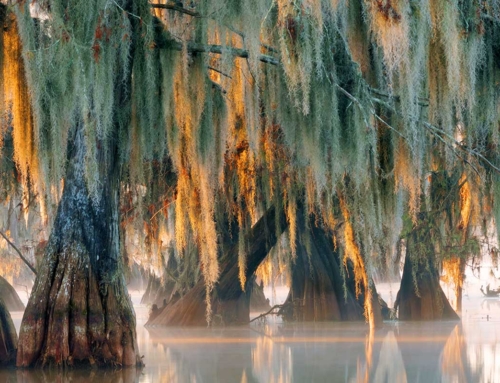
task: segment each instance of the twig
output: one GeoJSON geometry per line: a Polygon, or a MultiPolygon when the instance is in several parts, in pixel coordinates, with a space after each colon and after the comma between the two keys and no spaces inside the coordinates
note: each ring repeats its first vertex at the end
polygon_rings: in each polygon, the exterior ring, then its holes
{"type": "MultiPolygon", "coordinates": [[[[369,87],[368,86],[368,90],[372,93],[381,97],[390,98],[388,99],[393,99],[398,102],[402,101],[399,95],[391,95],[380,90],[375,88],[369,87]]],[[[429,106],[429,100],[428,98],[418,97],[418,104],[425,107],[429,106]]]]}
{"type": "Polygon", "coordinates": [[[36,276],[37,274],[36,269],[32,266],[30,262],[23,256],[21,252],[8,238],[1,230],[0,233],[0,234],[14,250],[18,253],[20,257],[24,262],[30,269],[36,276]]]}
{"type": "Polygon", "coordinates": [[[211,66],[207,66],[208,69],[218,73],[228,78],[232,79],[232,77],[231,76],[216,68],[211,66]]]}
{"type": "Polygon", "coordinates": [[[270,310],[252,319],[249,323],[251,323],[268,315],[273,314],[273,315],[278,314],[277,312],[275,313],[271,312],[276,309],[281,309],[285,307],[286,305],[287,304],[283,304],[281,305],[277,305],[273,306],[270,310]]]}

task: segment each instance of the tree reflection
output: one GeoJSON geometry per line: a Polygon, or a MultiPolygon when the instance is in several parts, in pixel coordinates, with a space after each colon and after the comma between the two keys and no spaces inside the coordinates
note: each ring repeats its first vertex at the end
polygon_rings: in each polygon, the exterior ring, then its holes
{"type": "Polygon", "coordinates": [[[467,346],[463,334],[461,325],[456,325],[449,337],[444,347],[441,358],[441,363],[443,378],[443,380],[453,382],[466,382],[479,381],[479,375],[472,376],[472,372],[467,357],[467,346]]]}
{"type": "Polygon", "coordinates": [[[125,369],[113,370],[70,369],[66,370],[56,369],[50,370],[46,369],[42,370],[4,370],[0,371],[0,381],[8,383],[98,383],[104,382],[109,383],[138,383],[141,375],[141,370],[134,368],[123,368],[125,369]]]}
{"type": "Polygon", "coordinates": [[[405,367],[394,331],[389,331],[382,342],[378,365],[375,366],[373,380],[375,383],[394,382],[407,383],[407,377],[405,367]]]}

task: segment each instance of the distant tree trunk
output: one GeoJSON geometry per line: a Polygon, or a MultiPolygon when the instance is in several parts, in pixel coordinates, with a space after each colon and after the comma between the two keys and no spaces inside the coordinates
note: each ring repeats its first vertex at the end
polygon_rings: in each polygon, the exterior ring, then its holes
{"type": "Polygon", "coordinates": [[[141,299],[141,304],[151,305],[155,304],[159,307],[163,306],[164,301],[169,302],[175,287],[175,282],[170,280],[166,282],[162,282],[161,278],[157,277],[154,273],[151,273],[149,277],[149,281],[145,292],[141,299]]]}
{"type": "Polygon", "coordinates": [[[340,268],[341,263],[337,252],[333,247],[333,241],[323,229],[319,228],[310,219],[310,255],[303,244],[303,240],[306,229],[302,219],[298,219],[298,227],[301,232],[297,237],[296,246],[296,259],[292,266],[292,281],[289,294],[281,311],[285,319],[293,321],[330,321],[353,320],[363,320],[363,300],[356,299],[352,277],[352,270],[345,270],[346,274],[345,287],[340,268]]]}
{"type": "Polygon", "coordinates": [[[458,262],[459,280],[455,281],[455,285],[456,303],[456,311],[461,313],[462,309],[462,303],[463,283],[465,275],[465,268],[466,264],[465,259],[461,258],[460,258],[456,261],[458,262]]]}
{"type": "Polygon", "coordinates": [[[396,301],[396,305],[399,310],[399,320],[459,320],[458,316],[451,306],[442,289],[439,282],[439,273],[435,263],[435,259],[434,254],[428,254],[426,259],[412,257],[411,251],[412,247],[411,241],[415,241],[416,237],[413,236],[408,239],[404,269],[399,292],[396,301]]]}
{"type": "Polygon", "coordinates": [[[4,304],[4,303],[0,295],[0,366],[14,365],[16,356],[17,348],[17,336],[16,331],[9,312],[4,304]]]}
{"type": "Polygon", "coordinates": [[[0,296],[4,304],[9,311],[24,311],[25,307],[19,296],[16,291],[4,278],[0,276],[0,296]]]}
{"type": "Polygon", "coordinates": [[[271,307],[269,301],[266,297],[264,293],[264,288],[263,284],[259,285],[256,280],[256,278],[254,275],[249,282],[250,286],[249,290],[250,298],[250,312],[261,312],[268,311],[271,307]]]}
{"type": "Polygon", "coordinates": [[[178,263],[173,252],[168,258],[167,264],[164,270],[165,276],[164,278],[159,278],[154,272],[150,272],[148,286],[141,300],[141,304],[157,305],[158,308],[161,308],[179,294],[178,289],[180,288],[175,281],[179,279],[178,263]]]}
{"type": "MultiPolygon", "coordinates": [[[[223,255],[220,261],[220,277],[211,297],[212,311],[212,317],[215,324],[222,323],[226,325],[233,324],[243,324],[249,322],[249,297],[241,288],[239,278],[238,255],[238,245],[234,243],[223,255]]],[[[156,317],[147,323],[148,326],[169,326],[206,325],[206,292],[204,280],[202,278],[187,294],[164,310],[156,317]]],[[[248,245],[246,276],[248,282],[270,250],[277,243],[277,226],[276,219],[279,219],[279,229],[280,233],[286,229],[286,220],[283,213],[278,218],[274,207],[271,207],[249,232],[245,241],[248,245]]]]}

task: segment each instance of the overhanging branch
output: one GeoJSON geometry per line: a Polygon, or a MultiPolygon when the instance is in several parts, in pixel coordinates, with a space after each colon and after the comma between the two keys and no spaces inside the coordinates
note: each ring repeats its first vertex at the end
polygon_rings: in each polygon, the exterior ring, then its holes
{"type": "Polygon", "coordinates": [[[200,13],[196,12],[197,11],[187,9],[172,1],[169,1],[165,4],[161,4],[153,3],[152,2],[151,7],[157,9],[163,9],[170,10],[189,15],[190,16],[197,18],[201,18],[202,17],[200,13]]]}
{"type": "MultiPolygon", "coordinates": [[[[189,53],[207,53],[222,54],[226,53],[236,57],[245,58],[249,58],[250,56],[248,50],[243,49],[211,44],[204,44],[193,42],[188,42],[185,47],[189,53]]],[[[157,47],[161,49],[167,49],[179,51],[182,51],[184,47],[182,42],[180,42],[170,37],[164,36],[163,39],[159,39],[157,42],[157,47]]],[[[279,65],[279,60],[271,56],[262,54],[257,58],[264,63],[274,65],[279,65]]],[[[166,32],[163,33],[165,36],[166,32]]]]}

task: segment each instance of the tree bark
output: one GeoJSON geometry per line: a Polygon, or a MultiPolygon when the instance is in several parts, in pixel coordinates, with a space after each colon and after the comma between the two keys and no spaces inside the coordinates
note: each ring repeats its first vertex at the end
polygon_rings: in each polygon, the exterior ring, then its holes
{"type": "Polygon", "coordinates": [[[17,334],[12,320],[10,314],[5,305],[1,297],[0,298],[0,366],[5,366],[14,365],[16,356],[17,348],[17,334]]]}
{"type": "Polygon", "coordinates": [[[283,311],[285,320],[296,321],[330,321],[363,320],[363,300],[356,299],[354,281],[352,277],[352,270],[345,269],[346,280],[344,285],[340,267],[341,263],[338,253],[333,247],[333,241],[324,230],[316,226],[313,219],[310,220],[310,255],[303,244],[304,233],[306,229],[303,220],[299,219],[298,229],[302,232],[297,236],[296,247],[296,259],[292,266],[292,283],[283,311]]]}
{"type": "Polygon", "coordinates": [[[0,276],[0,296],[4,304],[9,311],[24,311],[25,307],[19,296],[16,291],[4,278],[0,276]]]}
{"type": "MultiPolygon", "coordinates": [[[[236,243],[223,254],[220,261],[220,277],[211,297],[212,315],[214,324],[222,323],[226,325],[233,324],[247,324],[249,320],[249,295],[242,290],[239,279],[238,254],[238,244],[236,243]]],[[[195,325],[202,326],[207,324],[206,311],[206,288],[202,278],[187,294],[173,304],[168,306],[157,316],[146,324],[146,326],[180,326],[195,325]]],[[[280,235],[286,228],[286,220],[283,213],[277,214],[275,208],[271,207],[248,233],[245,242],[249,244],[247,256],[246,278],[248,282],[260,264],[265,258],[270,250],[277,243],[277,227],[280,235]]]]}
{"type": "Polygon", "coordinates": [[[113,145],[101,153],[103,170],[101,189],[97,201],[90,196],[85,177],[85,148],[83,124],[76,124],[68,148],[68,162],[63,192],[50,238],[21,325],[17,366],[22,367],[51,365],[62,366],[83,365],[110,366],[130,366],[142,364],[137,347],[135,314],[126,287],[121,256],[118,220],[119,186],[119,167],[115,163],[113,145]]]}
{"type": "Polygon", "coordinates": [[[459,320],[459,317],[451,306],[442,289],[439,282],[439,274],[436,264],[434,254],[428,254],[426,259],[411,256],[412,242],[418,239],[412,235],[408,240],[403,274],[399,291],[397,297],[395,307],[399,309],[399,320],[412,320],[416,321],[425,320],[459,320]]]}

